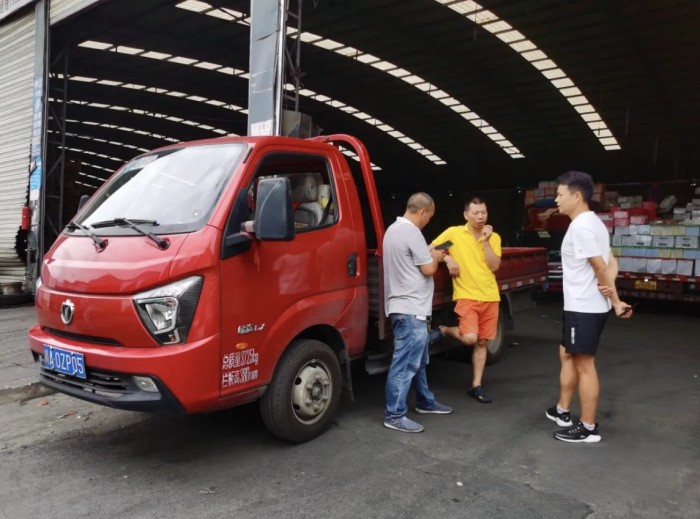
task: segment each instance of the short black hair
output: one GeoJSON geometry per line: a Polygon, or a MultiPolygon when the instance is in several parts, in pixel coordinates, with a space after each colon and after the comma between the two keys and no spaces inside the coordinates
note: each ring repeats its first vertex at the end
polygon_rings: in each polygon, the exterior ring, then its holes
{"type": "Polygon", "coordinates": [[[466,202],[465,203],[464,207],[464,211],[468,211],[471,204],[475,204],[478,205],[482,204],[487,205],[486,201],[485,200],[482,196],[478,195],[475,195],[468,197],[466,202]]]}
{"type": "Polygon", "coordinates": [[[576,171],[568,171],[557,178],[557,184],[566,186],[571,193],[579,192],[581,193],[584,201],[587,205],[590,204],[593,195],[594,183],[591,175],[584,172],[576,171]]]}

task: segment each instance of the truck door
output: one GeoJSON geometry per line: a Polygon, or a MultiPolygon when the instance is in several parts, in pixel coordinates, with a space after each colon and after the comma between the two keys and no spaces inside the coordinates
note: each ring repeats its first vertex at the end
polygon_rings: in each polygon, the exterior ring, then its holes
{"type": "Polygon", "coordinates": [[[357,282],[355,237],[342,213],[343,205],[338,196],[340,189],[332,174],[331,157],[320,153],[270,151],[264,154],[253,168],[253,172],[243,183],[233,207],[226,233],[235,232],[243,221],[255,219],[254,203],[257,181],[264,176],[287,176],[291,181],[296,235],[292,241],[252,241],[249,249],[222,259],[221,266],[221,395],[240,392],[268,382],[272,375],[276,361],[296,333],[316,324],[338,321],[355,299],[357,282]]]}

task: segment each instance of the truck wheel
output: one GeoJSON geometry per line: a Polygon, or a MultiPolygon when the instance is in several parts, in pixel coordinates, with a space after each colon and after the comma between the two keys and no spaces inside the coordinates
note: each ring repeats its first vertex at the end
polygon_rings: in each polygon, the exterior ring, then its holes
{"type": "Polygon", "coordinates": [[[496,338],[490,341],[487,346],[487,359],[486,363],[489,365],[497,362],[502,359],[506,349],[506,343],[504,335],[504,327],[503,316],[499,315],[497,326],[497,334],[496,338]]]}
{"type": "Polygon", "coordinates": [[[264,423],[271,433],[282,439],[294,442],[305,442],[321,434],[331,423],[339,406],[341,391],[341,372],[338,357],[328,346],[318,340],[304,339],[293,342],[280,360],[272,380],[260,402],[261,413],[264,423]]]}

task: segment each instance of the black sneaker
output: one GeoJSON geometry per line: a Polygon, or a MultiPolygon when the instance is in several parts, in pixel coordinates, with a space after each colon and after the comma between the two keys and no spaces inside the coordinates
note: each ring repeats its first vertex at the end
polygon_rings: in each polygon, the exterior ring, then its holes
{"type": "Polygon", "coordinates": [[[576,425],[556,432],[553,434],[555,439],[566,442],[579,443],[596,443],[601,441],[601,437],[598,430],[598,425],[596,422],[594,430],[590,431],[579,421],[576,425]]]}
{"type": "Polygon", "coordinates": [[[571,427],[573,424],[571,420],[570,412],[568,411],[560,413],[557,411],[557,407],[554,406],[546,410],[546,417],[551,420],[555,422],[558,426],[563,427],[571,427]]]}
{"type": "Polygon", "coordinates": [[[478,402],[486,404],[492,402],[492,399],[487,395],[482,386],[477,386],[468,390],[468,394],[477,400],[478,402]]]}

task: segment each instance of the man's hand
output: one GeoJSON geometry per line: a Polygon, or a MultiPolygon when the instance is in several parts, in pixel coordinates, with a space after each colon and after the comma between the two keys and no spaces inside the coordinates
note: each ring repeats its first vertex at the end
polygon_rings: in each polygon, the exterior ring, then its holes
{"type": "Polygon", "coordinates": [[[430,252],[433,259],[434,260],[439,263],[443,261],[445,257],[446,253],[444,250],[438,250],[434,248],[435,247],[431,245],[430,252]]]}
{"type": "Polygon", "coordinates": [[[447,255],[444,260],[448,268],[449,273],[451,277],[459,277],[460,273],[460,268],[457,263],[451,256],[447,255]]]}
{"type": "Polygon", "coordinates": [[[493,229],[491,225],[484,225],[482,232],[481,239],[481,241],[488,241],[491,236],[493,233],[493,229]]]}
{"type": "Polygon", "coordinates": [[[614,292],[613,287],[602,285],[599,284],[598,287],[599,291],[606,297],[612,297],[612,296],[614,292]]]}
{"type": "Polygon", "coordinates": [[[632,317],[633,313],[632,306],[622,301],[618,302],[620,303],[613,304],[613,307],[617,316],[617,317],[625,319],[632,317]]]}

